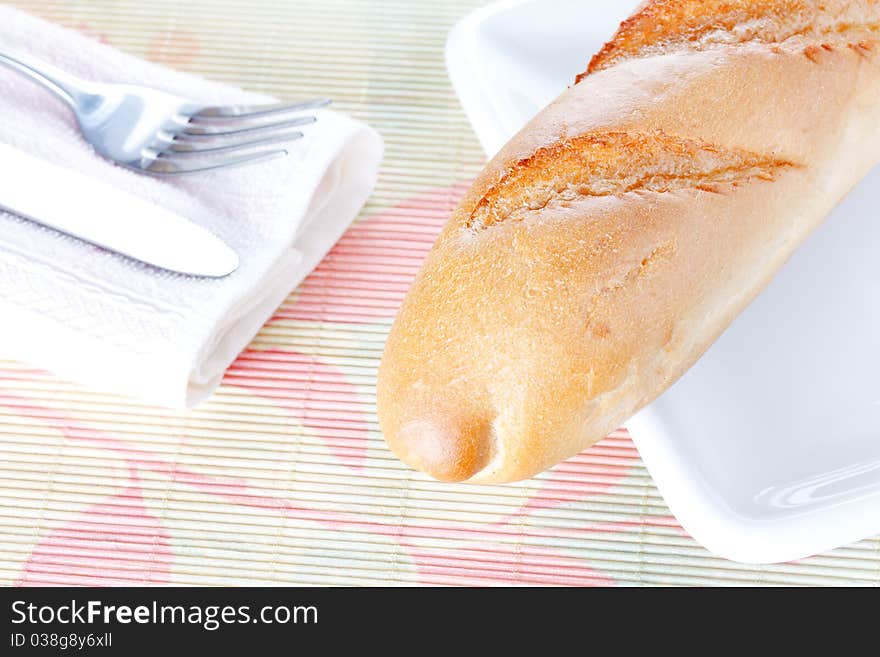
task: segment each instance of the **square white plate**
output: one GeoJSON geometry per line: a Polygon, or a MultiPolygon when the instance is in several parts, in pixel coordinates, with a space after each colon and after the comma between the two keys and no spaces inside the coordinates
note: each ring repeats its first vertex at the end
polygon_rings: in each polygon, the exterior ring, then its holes
{"type": "MultiPolygon", "coordinates": [[[[690,534],[714,553],[740,562],[765,563],[797,559],[880,533],[880,170],[875,170],[838,208],[783,269],[768,288],[692,369],[657,401],[627,423],[635,443],[670,508],[690,534]]],[[[524,123],[566,88],[637,4],[633,1],[618,3],[577,0],[530,0],[498,3],[469,15],[450,33],[446,60],[454,85],[488,155],[494,154],[524,123]]]]}

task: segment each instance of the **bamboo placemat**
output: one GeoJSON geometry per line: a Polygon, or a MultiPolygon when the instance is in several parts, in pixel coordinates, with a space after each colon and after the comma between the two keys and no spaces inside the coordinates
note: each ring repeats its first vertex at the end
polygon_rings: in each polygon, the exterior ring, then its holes
{"type": "Polygon", "coordinates": [[[174,413],[82,389],[17,363],[0,363],[0,581],[5,584],[319,584],[323,585],[452,584],[880,584],[880,538],[795,563],[762,567],[740,566],[712,556],[688,537],[668,511],[625,432],[618,432],[587,452],[532,481],[500,487],[438,484],[403,467],[385,448],[375,419],[374,381],[384,337],[406,287],[465,183],[479,171],[484,157],[446,78],[442,50],[448,28],[480,2],[476,0],[325,0],[306,2],[219,0],[17,0],[10,3],[140,56],[254,90],[291,98],[329,95],[339,108],[373,124],[386,138],[387,153],[379,186],[360,219],[306,283],[295,291],[229,372],[220,393],[193,414],[174,413]]]}

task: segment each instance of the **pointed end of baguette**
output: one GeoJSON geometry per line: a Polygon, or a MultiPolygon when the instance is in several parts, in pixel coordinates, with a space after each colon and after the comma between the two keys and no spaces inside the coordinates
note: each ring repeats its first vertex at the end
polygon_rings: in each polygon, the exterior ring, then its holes
{"type": "Polygon", "coordinates": [[[390,441],[393,449],[404,462],[438,480],[448,482],[462,482],[470,479],[484,468],[491,459],[493,441],[490,423],[481,420],[459,421],[444,418],[443,422],[434,420],[420,420],[409,422],[401,428],[395,440],[390,441]]]}

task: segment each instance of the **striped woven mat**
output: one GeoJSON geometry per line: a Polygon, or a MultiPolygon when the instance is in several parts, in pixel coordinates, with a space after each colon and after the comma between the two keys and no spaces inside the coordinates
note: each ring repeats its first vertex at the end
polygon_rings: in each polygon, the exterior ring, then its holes
{"type": "Polygon", "coordinates": [[[880,584],[880,538],[794,563],[762,567],[740,566],[712,556],[687,535],[668,511],[625,431],[618,432],[578,457],[529,482],[497,487],[439,484],[402,466],[384,447],[375,416],[375,377],[384,339],[398,305],[431,242],[468,181],[482,168],[483,154],[452,91],[444,69],[443,44],[449,27],[480,2],[473,0],[326,0],[278,2],[270,0],[14,0],[12,4],[148,59],[255,90],[290,98],[331,95],[339,108],[374,125],[386,138],[387,154],[378,188],[359,220],[314,273],[285,303],[229,371],[221,390],[195,413],[173,413],[83,389],[15,362],[0,363],[0,581],[5,584],[357,585],[420,584],[704,585],[719,584],[880,584]]]}

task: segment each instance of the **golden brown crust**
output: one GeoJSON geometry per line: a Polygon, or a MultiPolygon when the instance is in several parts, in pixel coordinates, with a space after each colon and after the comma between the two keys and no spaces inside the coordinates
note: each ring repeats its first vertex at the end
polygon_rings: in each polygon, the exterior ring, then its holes
{"type": "Polygon", "coordinates": [[[806,46],[805,53],[809,57],[814,56],[817,48],[856,44],[875,38],[880,29],[874,0],[653,0],[634,15],[622,23],[616,35],[591,61],[587,70],[575,79],[579,82],[588,75],[607,68],[623,59],[684,49],[695,50],[715,45],[730,45],[751,42],[779,44],[798,37],[815,43],[806,46]]]}
{"type": "MultiPolygon", "coordinates": [[[[839,48],[832,43],[806,41],[683,48],[671,37],[712,21],[695,2],[651,2],[601,68],[565,92],[524,128],[484,169],[441,234],[404,303],[389,336],[378,379],[379,418],[388,444],[403,461],[442,480],[503,483],[531,476],[593,444],[657,396],[688,369],[762,288],[808,234],[880,156],[880,58],[873,35],[839,48]],[[655,58],[642,46],[667,43],[655,58]]],[[[880,21],[876,2],[829,2],[816,24],[829,24],[868,8],[867,25],[880,21]]],[[[763,17],[783,6],[775,1],[745,3],[733,1],[716,5],[722,23],[728,7],[760,10],[763,17]]]]}

